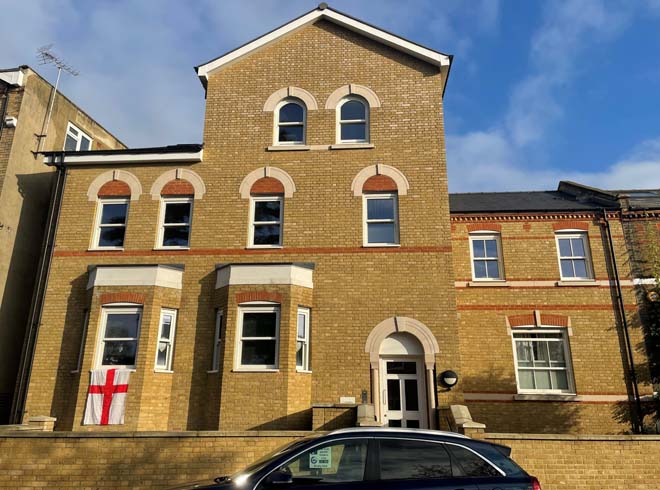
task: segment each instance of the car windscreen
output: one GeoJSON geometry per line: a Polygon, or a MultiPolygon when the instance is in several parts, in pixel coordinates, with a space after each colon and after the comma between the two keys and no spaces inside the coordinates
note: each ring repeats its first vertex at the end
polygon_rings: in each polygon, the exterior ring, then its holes
{"type": "Polygon", "coordinates": [[[299,439],[291,442],[274,450],[251,464],[242,470],[233,474],[230,478],[235,481],[239,476],[243,477],[248,476],[258,471],[269,463],[271,459],[275,458],[276,456],[280,456],[295,450],[306,443],[319,436],[312,436],[299,439]]]}

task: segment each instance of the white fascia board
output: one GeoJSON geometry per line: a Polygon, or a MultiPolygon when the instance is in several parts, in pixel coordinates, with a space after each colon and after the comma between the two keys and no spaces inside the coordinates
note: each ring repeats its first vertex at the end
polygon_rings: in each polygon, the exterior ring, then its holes
{"type": "Polygon", "coordinates": [[[158,265],[152,265],[144,266],[136,265],[134,266],[98,266],[90,273],[87,286],[87,290],[98,286],[155,286],[182,290],[182,284],[183,270],[176,268],[158,265]]]}
{"type": "Polygon", "coordinates": [[[208,76],[214,71],[262,47],[267,45],[292,32],[320,19],[325,19],[379,42],[440,67],[449,66],[451,61],[449,56],[423,47],[330,9],[317,10],[317,9],[253,41],[210,62],[198,67],[198,76],[208,80],[208,76]]]}
{"type": "Polygon", "coordinates": [[[85,155],[79,155],[65,156],[63,160],[50,155],[44,157],[44,163],[49,164],[57,161],[69,164],[114,164],[137,163],[163,163],[182,162],[197,163],[202,161],[203,157],[203,149],[198,152],[166,153],[125,154],[85,155]]]}
{"type": "Polygon", "coordinates": [[[216,281],[216,289],[236,285],[295,285],[309,288],[313,288],[313,271],[312,269],[291,264],[232,264],[218,270],[216,281]]]}
{"type": "Polygon", "coordinates": [[[23,85],[23,81],[24,75],[21,69],[16,70],[0,72],[0,79],[10,85],[15,86],[21,87],[23,85]]]}

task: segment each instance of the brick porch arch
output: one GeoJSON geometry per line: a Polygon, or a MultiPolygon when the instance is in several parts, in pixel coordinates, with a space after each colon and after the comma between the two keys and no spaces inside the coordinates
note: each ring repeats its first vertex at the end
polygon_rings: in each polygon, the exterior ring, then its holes
{"type": "Polygon", "coordinates": [[[137,177],[128,171],[115,169],[103,173],[99,175],[93,180],[88,189],[87,195],[89,201],[96,201],[98,197],[106,197],[101,195],[101,190],[109,196],[119,196],[119,192],[122,196],[130,196],[130,200],[138,200],[142,192],[142,187],[137,177]],[[126,187],[128,187],[128,193],[126,187]]]}
{"type": "Polygon", "coordinates": [[[382,421],[382,416],[380,395],[382,388],[380,384],[380,348],[383,341],[392,334],[404,332],[412,335],[419,341],[423,349],[424,354],[426,393],[429,426],[434,429],[435,419],[432,413],[436,410],[434,387],[435,354],[439,354],[439,346],[435,337],[428,327],[421,322],[412,318],[398,316],[389,318],[376,325],[368,336],[365,346],[365,352],[369,353],[371,370],[372,398],[376,414],[377,420],[382,421]]]}

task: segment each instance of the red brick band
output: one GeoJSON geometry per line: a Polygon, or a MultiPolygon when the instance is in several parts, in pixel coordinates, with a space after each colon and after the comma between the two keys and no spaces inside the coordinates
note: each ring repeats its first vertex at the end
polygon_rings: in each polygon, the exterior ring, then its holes
{"type": "Polygon", "coordinates": [[[235,297],[238,304],[257,301],[267,301],[271,302],[282,303],[282,296],[280,293],[261,291],[254,292],[240,292],[236,293],[235,297]]]}
{"type": "Polygon", "coordinates": [[[258,180],[252,185],[250,193],[252,194],[261,195],[284,194],[285,190],[283,184],[278,179],[271,177],[263,177],[258,180]]]}
{"type": "Polygon", "coordinates": [[[177,179],[169,182],[164,186],[161,191],[161,195],[174,196],[176,195],[181,196],[193,196],[195,192],[193,187],[191,183],[185,180],[177,179]]]}
{"type": "Polygon", "coordinates": [[[145,301],[145,295],[138,293],[120,292],[118,293],[105,293],[100,296],[100,302],[102,305],[114,303],[132,303],[144,305],[145,301]]]}
{"type": "Polygon", "coordinates": [[[114,180],[105,183],[99,190],[97,195],[101,198],[118,197],[130,197],[131,195],[130,187],[125,182],[118,180],[114,180]]]}
{"type": "Polygon", "coordinates": [[[398,192],[398,187],[394,180],[388,176],[384,175],[376,175],[369,178],[363,185],[362,192],[398,192]]]}

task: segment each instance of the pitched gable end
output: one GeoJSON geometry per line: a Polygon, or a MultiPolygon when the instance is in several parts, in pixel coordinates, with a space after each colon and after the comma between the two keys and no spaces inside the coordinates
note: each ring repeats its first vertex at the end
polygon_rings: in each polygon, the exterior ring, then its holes
{"type": "Polygon", "coordinates": [[[215,71],[221,69],[261,48],[266,46],[299,29],[323,19],[358,33],[368,38],[436,66],[442,71],[445,79],[452,61],[452,56],[427,48],[330,8],[321,3],[317,8],[207,63],[194,67],[202,83],[206,87],[209,75],[215,71]]]}

